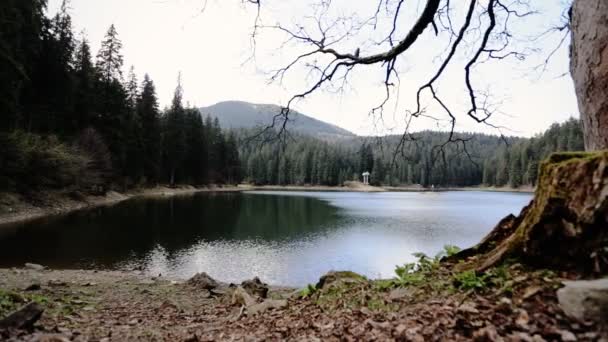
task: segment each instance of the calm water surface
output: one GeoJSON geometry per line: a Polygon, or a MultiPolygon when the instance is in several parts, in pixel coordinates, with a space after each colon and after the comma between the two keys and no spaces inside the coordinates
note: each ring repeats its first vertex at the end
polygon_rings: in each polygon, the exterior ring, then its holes
{"type": "Polygon", "coordinates": [[[271,284],[299,286],[316,281],[320,275],[330,270],[348,269],[373,277],[391,277],[396,264],[413,261],[412,253],[421,251],[432,256],[448,244],[466,247],[475,244],[503,217],[510,213],[517,213],[531,198],[530,194],[481,192],[384,193],[297,192],[249,192],[245,193],[201,193],[194,196],[163,199],[135,199],[110,207],[92,209],[50,219],[41,220],[0,232],[0,267],[19,266],[26,262],[36,262],[55,268],[138,269],[152,275],[186,278],[203,270],[219,280],[235,282],[256,276],[271,284]]]}

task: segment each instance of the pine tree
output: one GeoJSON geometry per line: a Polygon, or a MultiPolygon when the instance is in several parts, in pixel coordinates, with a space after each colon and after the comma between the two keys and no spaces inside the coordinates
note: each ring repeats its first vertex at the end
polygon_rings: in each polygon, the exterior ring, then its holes
{"type": "Polygon", "coordinates": [[[98,114],[95,119],[95,125],[107,143],[113,158],[113,163],[121,172],[123,176],[129,175],[131,167],[127,166],[129,162],[129,152],[125,143],[126,139],[131,135],[131,114],[127,100],[127,93],[121,81],[122,75],[123,58],[121,54],[122,44],[119,39],[115,27],[111,25],[103,41],[97,56],[96,68],[100,75],[100,79],[97,85],[98,103],[98,114]]]}
{"type": "Polygon", "coordinates": [[[96,71],[93,65],[90,47],[84,32],[80,41],[76,49],[74,59],[75,97],[74,110],[76,121],[77,130],[80,131],[92,125],[94,118],[94,114],[96,106],[96,95],[95,91],[96,75],[96,71]]]}
{"type": "Polygon", "coordinates": [[[184,123],[185,111],[183,105],[183,90],[181,80],[181,72],[178,77],[178,83],[173,96],[172,105],[165,115],[164,144],[164,152],[167,170],[169,178],[168,181],[172,187],[176,184],[178,169],[183,162],[186,155],[186,143],[184,133],[184,123]]]}
{"type": "Polygon", "coordinates": [[[128,74],[127,81],[124,86],[127,94],[127,103],[131,110],[135,111],[137,104],[139,96],[139,87],[138,83],[137,76],[135,72],[134,66],[131,66],[128,74]]]}
{"type": "Polygon", "coordinates": [[[137,112],[140,119],[142,128],[143,162],[144,175],[149,183],[155,183],[160,180],[161,160],[161,138],[160,115],[155,87],[153,82],[146,73],[141,88],[141,94],[138,99],[137,104],[137,112]]]}
{"type": "Polygon", "coordinates": [[[122,41],[117,37],[119,36],[113,23],[109,28],[101,44],[101,48],[97,56],[97,62],[96,66],[99,71],[103,81],[109,83],[113,81],[120,81],[122,77],[123,57],[121,53],[122,47],[122,41]]]}
{"type": "Polygon", "coordinates": [[[46,5],[46,0],[2,0],[0,4],[0,111],[0,132],[6,132],[19,127],[26,128],[28,124],[22,114],[21,108],[27,106],[26,99],[22,96],[26,87],[31,86],[33,69],[42,49],[41,38],[46,20],[44,13],[46,5]]]}

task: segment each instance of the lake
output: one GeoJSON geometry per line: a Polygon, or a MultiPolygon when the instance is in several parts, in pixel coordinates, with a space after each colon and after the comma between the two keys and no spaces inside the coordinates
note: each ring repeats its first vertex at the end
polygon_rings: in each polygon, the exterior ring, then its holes
{"type": "Polygon", "coordinates": [[[394,192],[372,193],[338,192],[260,192],[237,193],[199,193],[195,195],[161,199],[137,198],[116,205],[75,212],[67,215],[39,220],[0,232],[0,267],[22,266],[26,262],[38,263],[54,268],[68,268],[140,270],[148,274],[184,279],[203,271],[222,281],[237,282],[257,276],[266,282],[275,285],[301,286],[316,282],[321,275],[330,270],[350,270],[372,277],[393,277],[394,266],[415,260],[411,253],[420,252],[433,256],[447,244],[467,247],[476,244],[502,218],[510,213],[517,214],[532,198],[532,194],[467,191],[443,192],[394,192]]]}

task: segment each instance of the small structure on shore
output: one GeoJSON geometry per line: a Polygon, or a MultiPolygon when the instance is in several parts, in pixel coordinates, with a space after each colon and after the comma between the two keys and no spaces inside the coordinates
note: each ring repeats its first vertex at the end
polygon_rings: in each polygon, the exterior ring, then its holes
{"type": "Polygon", "coordinates": [[[369,185],[369,180],[370,172],[366,171],[363,174],[362,172],[363,180],[363,184],[365,185],[369,185]]]}

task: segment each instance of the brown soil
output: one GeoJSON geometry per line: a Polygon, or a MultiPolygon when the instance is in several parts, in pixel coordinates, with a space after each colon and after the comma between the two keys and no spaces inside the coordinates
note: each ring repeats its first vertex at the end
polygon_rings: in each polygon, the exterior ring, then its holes
{"type": "MultiPolygon", "coordinates": [[[[351,273],[345,278],[326,278],[322,288],[309,290],[304,298],[293,295],[293,289],[271,288],[269,296],[275,298],[289,298],[287,307],[267,311],[254,316],[231,299],[233,288],[224,285],[214,294],[186,283],[117,272],[69,271],[0,270],[0,303],[13,303],[13,309],[33,300],[41,303],[46,310],[34,331],[0,331],[0,339],[28,341],[46,334],[59,334],[67,341],[126,341],[301,340],[311,341],[328,340],[407,340],[416,341],[437,340],[464,341],[473,339],[483,341],[596,341],[608,336],[591,322],[579,322],[566,317],[557,304],[555,292],[562,280],[574,276],[546,271],[527,270],[518,263],[490,271],[482,287],[467,288],[453,281],[457,278],[449,264],[436,266],[422,278],[409,282],[371,281],[351,273]],[[33,284],[41,285],[40,290],[24,291],[33,284]]],[[[8,310],[0,311],[0,319],[8,310]]]]}

